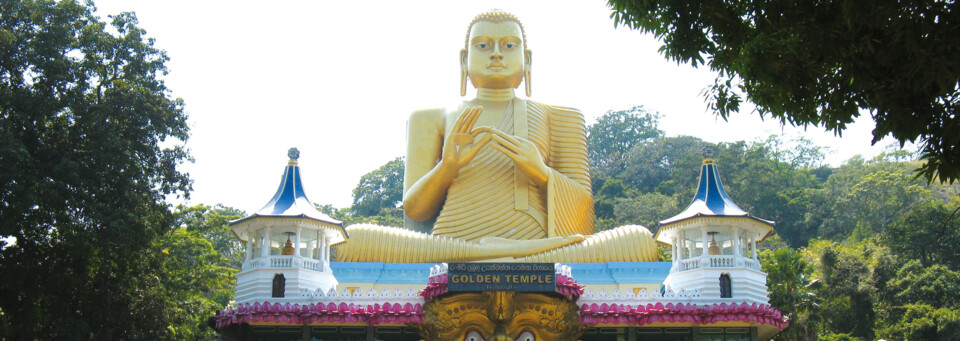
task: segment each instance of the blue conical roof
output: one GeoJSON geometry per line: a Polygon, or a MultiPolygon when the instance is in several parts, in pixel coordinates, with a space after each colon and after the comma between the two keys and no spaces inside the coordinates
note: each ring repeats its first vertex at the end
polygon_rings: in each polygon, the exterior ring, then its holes
{"type": "Polygon", "coordinates": [[[284,171],[279,187],[273,197],[259,210],[249,216],[229,222],[233,225],[257,217],[290,217],[310,219],[338,226],[342,230],[342,222],[332,218],[316,209],[307,197],[304,191],[298,164],[299,152],[293,147],[289,152],[290,160],[284,171]]]}
{"type": "Polygon", "coordinates": [[[692,203],[682,212],[672,217],[658,222],[661,226],[678,222],[697,217],[705,216],[722,217],[746,217],[754,219],[762,223],[772,226],[775,222],[758,218],[753,216],[736,205],[724,190],[716,165],[711,159],[706,159],[702,165],[698,189],[692,203]]]}

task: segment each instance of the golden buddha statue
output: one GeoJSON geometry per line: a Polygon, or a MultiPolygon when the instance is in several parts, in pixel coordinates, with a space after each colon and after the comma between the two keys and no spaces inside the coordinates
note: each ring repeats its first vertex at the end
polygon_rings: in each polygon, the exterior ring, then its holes
{"type": "Polygon", "coordinates": [[[350,239],[337,249],[339,261],[422,262],[445,262],[486,260],[540,262],[656,261],[656,247],[649,231],[640,226],[628,226],[593,234],[593,207],[583,115],[576,109],[548,105],[515,97],[514,89],[524,82],[527,98],[531,91],[532,52],[528,48],[523,26],[513,15],[497,10],[478,15],[469,26],[464,50],[460,52],[461,72],[461,96],[465,95],[468,78],[477,91],[476,98],[463,102],[454,110],[430,109],[413,112],[408,122],[408,137],[403,202],[408,229],[356,224],[347,228],[350,239]]]}

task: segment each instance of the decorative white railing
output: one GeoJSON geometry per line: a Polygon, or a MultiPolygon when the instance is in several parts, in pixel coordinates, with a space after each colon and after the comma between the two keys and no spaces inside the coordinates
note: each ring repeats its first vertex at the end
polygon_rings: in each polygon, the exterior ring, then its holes
{"type": "Polygon", "coordinates": [[[741,257],[740,260],[743,261],[745,267],[746,267],[757,270],[761,270],[761,266],[759,262],[760,261],[754,260],[751,258],[741,257]]]}
{"type": "Polygon", "coordinates": [[[743,267],[757,270],[761,270],[759,262],[751,258],[731,255],[712,255],[710,256],[700,257],[680,260],[675,267],[680,271],[684,271],[701,268],[724,268],[743,267]]]}
{"type": "Polygon", "coordinates": [[[696,269],[700,267],[700,259],[698,258],[694,258],[692,259],[684,259],[679,261],[680,269],[678,270],[682,271],[694,269],[696,269]]]}
{"type": "Polygon", "coordinates": [[[247,270],[261,268],[302,268],[317,271],[323,271],[325,267],[324,262],[309,258],[299,256],[285,255],[275,256],[263,257],[251,259],[243,263],[242,270],[247,270]]]}

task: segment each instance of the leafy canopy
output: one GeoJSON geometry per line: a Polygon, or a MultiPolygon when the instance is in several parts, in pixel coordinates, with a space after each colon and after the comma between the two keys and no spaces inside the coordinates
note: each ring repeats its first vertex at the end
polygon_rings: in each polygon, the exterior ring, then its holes
{"type": "Polygon", "coordinates": [[[635,106],[627,110],[609,111],[602,115],[595,124],[588,127],[587,141],[589,146],[588,153],[591,168],[600,172],[617,170],[623,154],[637,144],[650,139],[663,136],[663,131],[658,128],[659,114],[647,112],[642,106],[635,106]]]}
{"type": "Polygon", "coordinates": [[[685,0],[608,0],[615,24],[652,33],[664,43],[660,50],[667,58],[694,66],[706,64],[720,75],[705,93],[712,109],[723,118],[739,111],[744,94],[762,116],[770,115],[784,123],[820,126],[839,134],[862,113],[869,113],[876,123],[872,143],[890,134],[902,144],[908,141],[920,143],[926,163],[917,171],[931,181],[939,176],[940,181],[952,182],[960,178],[960,60],[960,40],[956,37],[960,24],[960,3],[953,1],[923,0],[908,1],[884,0],[828,1],[812,2],[727,0],[689,1],[685,0]]]}
{"type": "MultiPolygon", "coordinates": [[[[191,186],[187,175],[176,168],[190,157],[177,142],[187,140],[188,130],[182,100],[172,98],[160,77],[166,72],[167,54],[155,48],[131,12],[113,16],[108,24],[93,14],[93,5],[67,0],[0,0],[0,171],[0,237],[13,236],[17,244],[0,249],[0,335],[12,339],[176,339],[178,303],[159,280],[174,262],[157,266],[158,247],[181,241],[161,239],[173,233],[174,218],[163,198],[169,195],[186,195],[191,186]]],[[[190,250],[202,251],[208,247],[198,244],[190,250]]]]}

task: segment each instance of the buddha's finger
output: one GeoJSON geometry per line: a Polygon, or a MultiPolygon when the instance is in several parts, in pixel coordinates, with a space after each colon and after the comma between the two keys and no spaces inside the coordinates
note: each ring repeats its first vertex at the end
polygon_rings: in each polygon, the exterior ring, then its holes
{"type": "Polygon", "coordinates": [[[474,111],[475,107],[470,107],[465,109],[464,109],[458,117],[454,124],[452,131],[454,133],[465,133],[469,131],[469,129],[466,129],[465,124],[470,118],[472,112],[474,111]]]}
{"type": "Polygon", "coordinates": [[[475,130],[483,132],[488,132],[496,136],[498,136],[509,141],[515,145],[519,145],[518,141],[515,140],[514,136],[492,127],[480,127],[475,129],[475,130]]]}
{"type": "Polygon", "coordinates": [[[474,129],[474,130],[469,133],[469,134],[472,138],[472,140],[474,144],[478,143],[478,138],[483,139],[490,139],[492,138],[492,134],[486,131],[482,131],[478,129],[474,129]]]}
{"type": "Polygon", "coordinates": [[[518,151],[521,146],[521,144],[508,134],[500,132],[499,134],[493,134],[494,137],[498,142],[506,147],[512,148],[516,152],[520,152],[518,151]]]}
{"type": "Polygon", "coordinates": [[[498,143],[495,143],[491,145],[495,149],[501,152],[515,162],[520,162],[519,157],[515,152],[504,146],[498,143]]]}
{"type": "Polygon", "coordinates": [[[474,126],[478,120],[480,115],[483,111],[482,107],[477,106],[479,107],[474,107],[469,116],[469,119],[468,124],[466,124],[464,128],[468,131],[472,130],[474,126]]]}
{"type": "Polygon", "coordinates": [[[523,146],[524,143],[528,142],[527,139],[517,136],[501,132],[500,135],[504,140],[511,141],[509,142],[514,144],[512,145],[519,146],[517,147],[523,146]]]}
{"type": "Polygon", "coordinates": [[[480,127],[475,128],[470,132],[473,134],[480,134],[485,133],[494,134],[501,133],[498,129],[491,127],[486,126],[482,126],[480,127]]]}
{"type": "Polygon", "coordinates": [[[495,128],[485,127],[478,127],[473,129],[470,133],[475,139],[478,136],[484,135],[489,136],[494,135],[496,130],[495,128]]]}
{"type": "Polygon", "coordinates": [[[494,144],[492,144],[493,148],[494,148],[500,151],[505,155],[513,159],[513,161],[521,163],[530,163],[523,157],[523,153],[517,148],[508,144],[506,144],[502,141],[497,141],[497,137],[494,137],[494,144]]]}
{"type": "Polygon", "coordinates": [[[500,147],[508,150],[510,154],[519,154],[519,148],[505,140],[501,137],[497,135],[491,135],[493,140],[496,142],[493,146],[496,147],[500,147]]]}

